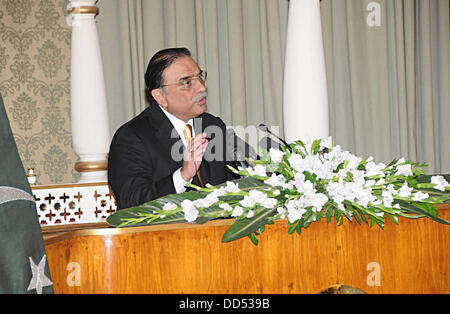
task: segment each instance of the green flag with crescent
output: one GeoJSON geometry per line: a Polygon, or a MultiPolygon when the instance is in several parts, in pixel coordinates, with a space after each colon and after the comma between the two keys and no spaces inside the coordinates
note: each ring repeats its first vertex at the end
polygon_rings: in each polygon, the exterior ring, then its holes
{"type": "Polygon", "coordinates": [[[44,244],[36,210],[36,204],[26,177],[25,173],[10,126],[3,100],[0,94],[0,293],[53,293],[53,288],[49,271],[44,244]]]}

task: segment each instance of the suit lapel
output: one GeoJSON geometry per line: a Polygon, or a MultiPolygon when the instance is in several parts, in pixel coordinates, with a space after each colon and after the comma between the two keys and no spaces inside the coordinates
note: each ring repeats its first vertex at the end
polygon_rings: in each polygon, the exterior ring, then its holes
{"type": "MultiPolygon", "coordinates": [[[[155,142],[156,140],[159,144],[161,151],[171,154],[173,147],[177,147],[182,146],[181,139],[177,132],[170,121],[161,109],[156,105],[152,105],[148,108],[149,110],[149,122],[154,132],[155,142]]],[[[173,161],[178,167],[182,167],[182,160],[178,161],[173,161]]]]}

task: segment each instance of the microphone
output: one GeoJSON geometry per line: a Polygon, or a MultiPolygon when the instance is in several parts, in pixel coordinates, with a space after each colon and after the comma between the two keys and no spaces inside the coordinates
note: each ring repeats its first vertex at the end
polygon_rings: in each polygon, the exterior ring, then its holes
{"type": "Polygon", "coordinates": [[[259,129],[274,136],[279,140],[291,151],[292,151],[291,148],[287,142],[275,134],[271,132],[267,126],[265,124],[261,123],[259,126],[259,129]]]}
{"type": "Polygon", "coordinates": [[[234,130],[230,128],[226,132],[226,152],[227,160],[237,161],[241,162],[245,162],[246,157],[251,159],[256,160],[260,159],[256,152],[254,148],[235,134],[234,130]]]}

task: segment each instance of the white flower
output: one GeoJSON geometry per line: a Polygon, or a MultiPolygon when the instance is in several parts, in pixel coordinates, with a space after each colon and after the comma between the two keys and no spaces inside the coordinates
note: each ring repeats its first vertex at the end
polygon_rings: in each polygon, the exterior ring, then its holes
{"type": "Polygon", "coordinates": [[[184,200],[181,204],[183,211],[185,215],[185,220],[188,222],[192,222],[196,220],[198,216],[198,211],[194,205],[192,201],[188,200],[184,200]]]}
{"type": "Polygon", "coordinates": [[[383,190],[382,194],[383,198],[383,205],[386,207],[390,208],[394,199],[393,198],[393,194],[391,190],[383,190]]]}
{"type": "Polygon", "coordinates": [[[255,211],[251,210],[247,213],[246,217],[248,218],[252,218],[254,216],[254,212],[255,211]]]}
{"type": "Polygon", "coordinates": [[[226,184],[225,191],[229,193],[235,193],[240,192],[240,190],[238,184],[239,183],[230,182],[232,181],[227,181],[226,184]]]}
{"type": "Polygon", "coordinates": [[[339,206],[337,206],[338,210],[339,210],[343,212],[346,211],[344,204],[340,203],[336,204],[339,206]]]}
{"type": "Polygon", "coordinates": [[[233,217],[238,217],[242,215],[244,213],[243,208],[238,205],[236,206],[235,207],[233,213],[230,215],[233,217]]]}
{"type": "Polygon", "coordinates": [[[261,206],[262,206],[269,209],[273,208],[278,203],[277,199],[271,198],[267,198],[259,204],[261,204],[261,206]]]}
{"type": "Polygon", "coordinates": [[[270,185],[274,187],[277,186],[283,186],[285,183],[285,179],[283,175],[277,175],[273,173],[269,178],[264,181],[265,183],[270,185]]]}
{"type": "Polygon", "coordinates": [[[281,186],[286,190],[292,190],[294,187],[292,181],[290,181],[286,183],[281,186]]]}
{"type": "Polygon", "coordinates": [[[217,189],[215,189],[209,194],[212,195],[210,194],[217,196],[217,197],[224,196],[227,192],[224,186],[221,187],[217,189]]]}
{"type": "Polygon", "coordinates": [[[257,165],[253,167],[249,167],[244,170],[247,170],[250,175],[254,175],[262,177],[266,177],[267,176],[266,172],[266,168],[264,165],[258,164],[257,165]]]}
{"type": "Polygon", "coordinates": [[[337,183],[336,182],[335,187],[330,187],[330,183],[327,187],[327,191],[331,198],[332,198],[334,202],[338,204],[343,202],[344,200],[344,196],[342,190],[343,190],[341,185],[337,183]],[[335,190],[332,190],[333,189],[335,190]]]}
{"type": "Polygon", "coordinates": [[[413,188],[408,187],[408,185],[406,181],[405,181],[403,186],[398,190],[398,195],[401,197],[407,198],[410,197],[411,193],[413,189],[413,188]]]}
{"type": "Polygon", "coordinates": [[[243,197],[245,198],[238,203],[240,204],[244,207],[251,207],[255,206],[256,202],[251,198],[249,198],[251,197],[247,195],[243,197]]]}
{"type": "Polygon", "coordinates": [[[170,211],[175,210],[178,206],[175,204],[171,202],[169,202],[165,204],[162,209],[165,211],[170,211]]]}
{"type": "Polygon", "coordinates": [[[266,167],[264,165],[258,164],[254,167],[254,174],[258,176],[265,177],[267,176],[266,169],[266,167]]]}
{"type": "Polygon", "coordinates": [[[386,188],[386,191],[390,192],[393,196],[398,195],[398,193],[395,189],[395,186],[393,184],[389,184],[386,188]]]}
{"type": "Polygon", "coordinates": [[[312,198],[311,202],[310,203],[312,207],[313,205],[313,210],[318,211],[320,211],[324,205],[328,202],[328,198],[325,194],[321,193],[316,193],[312,198]]]}
{"type": "Polygon", "coordinates": [[[322,163],[318,155],[307,155],[303,161],[302,166],[302,168],[298,171],[302,172],[306,170],[310,172],[315,173],[321,168],[322,164],[322,163]]]}
{"type": "Polygon", "coordinates": [[[443,176],[438,176],[440,175],[431,177],[431,183],[435,184],[437,185],[433,188],[439,190],[440,190],[445,192],[445,188],[449,186],[450,185],[443,176]]]}
{"type": "Polygon", "coordinates": [[[358,204],[364,207],[365,208],[367,208],[368,204],[377,200],[376,196],[372,195],[370,189],[360,189],[357,194],[358,204]]]}
{"type": "Polygon", "coordinates": [[[306,140],[308,141],[304,142],[305,146],[305,149],[307,154],[311,154],[312,153],[312,149],[311,151],[313,142],[312,140],[306,140]]]}
{"type": "Polygon", "coordinates": [[[304,161],[302,156],[294,153],[288,159],[289,162],[292,168],[298,171],[302,172],[304,167],[303,168],[303,163],[304,161]]]}
{"type": "Polygon", "coordinates": [[[365,184],[365,171],[359,170],[352,170],[351,172],[353,176],[353,181],[356,183],[365,184]]]}
{"type": "Polygon", "coordinates": [[[193,211],[185,213],[185,217],[186,221],[190,223],[191,222],[195,222],[193,221],[197,220],[198,214],[199,213],[196,209],[195,211],[193,211]]]}
{"type": "Polygon", "coordinates": [[[362,160],[362,158],[356,156],[347,151],[343,151],[339,145],[338,145],[334,147],[330,153],[331,154],[328,158],[333,164],[334,169],[339,165],[344,162],[348,162],[345,168],[340,170],[338,174],[338,176],[346,176],[347,172],[357,169],[362,160]]]}
{"type": "Polygon", "coordinates": [[[207,208],[211,206],[215,203],[219,201],[218,197],[213,193],[209,193],[205,198],[198,199],[194,201],[193,202],[194,206],[198,208],[198,207],[202,207],[207,208]]]}
{"type": "Polygon", "coordinates": [[[268,197],[266,193],[256,190],[250,190],[248,196],[244,196],[244,198],[240,203],[242,206],[247,207],[252,207],[256,205],[257,204],[261,204],[261,206],[268,208],[272,208],[278,203],[277,199],[271,198],[268,197]]]}
{"type": "Polygon", "coordinates": [[[186,212],[196,210],[196,209],[192,201],[187,199],[186,199],[182,201],[181,205],[183,209],[183,212],[186,212]]]}
{"type": "Polygon", "coordinates": [[[355,170],[357,169],[362,160],[362,158],[352,155],[349,152],[350,156],[348,158],[349,163],[348,164],[346,168],[346,169],[355,170]]]}
{"type": "Polygon", "coordinates": [[[377,200],[370,203],[374,206],[382,205],[381,204],[383,203],[382,200],[377,200]]]}
{"type": "Polygon", "coordinates": [[[298,220],[302,218],[304,213],[306,212],[306,210],[301,208],[297,209],[294,209],[290,210],[288,215],[288,219],[290,223],[293,223],[298,220]]]}
{"type": "Polygon", "coordinates": [[[401,164],[405,163],[405,159],[403,157],[401,158],[397,161],[395,165],[397,166],[401,164]]]}
{"type": "Polygon", "coordinates": [[[226,211],[231,212],[233,209],[230,204],[226,203],[223,203],[219,204],[219,206],[220,208],[225,210],[226,211]]]}
{"type": "Polygon", "coordinates": [[[421,191],[414,193],[412,199],[414,201],[421,201],[426,199],[430,197],[429,196],[427,193],[419,192],[421,191]]]}
{"type": "Polygon", "coordinates": [[[282,207],[278,207],[277,209],[277,213],[281,215],[280,217],[281,219],[285,219],[286,215],[285,215],[286,213],[286,209],[282,207]]]}
{"type": "Polygon", "coordinates": [[[288,219],[290,223],[293,223],[298,220],[302,218],[303,216],[307,211],[303,206],[304,195],[298,200],[290,200],[286,205],[288,212],[288,219]]]}
{"type": "Polygon", "coordinates": [[[374,180],[367,180],[364,185],[365,188],[372,187],[374,184],[375,186],[376,181],[374,180]]]}
{"type": "Polygon", "coordinates": [[[269,153],[271,160],[276,163],[281,163],[284,155],[285,155],[285,152],[278,150],[279,149],[270,148],[269,153]]]}
{"type": "Polygon", "coordinates": [[[384,172],[382,171],[385,167],[386,169],[386,165],[382,163],[376,164],[374,162],[370,161],[365,166],[367,173],[366,171],[366,176],[369,177],[373,176],[377,176],[379,175],[383,177],[385,176],[384,172]]]}
{"type": "Polygon", "coordinates": [[[252,200],[256,203],[260,203],[266,199],[267,198],[267,194],[263,192],[256,190],[250,190],[249,192],[249,196],[251,200],[252,200]]]}
{"type": "Polygon", "coordinates": [[[323,138],[320,143],[321,147],[328,148],[328,149],[332,147],[332,137],[330,136],[327,138],[323,138]]]}
{"type": "Polygon", "coordinates": [[[299,172],[294,175],[294,179],[295,180],[291,181],[296,188],[299,192],[302,192],[303,188],[303,184],[305,183],[305,175],[301,172],[299,172]]]}
{"type": "Polygon", "coordinates": [[[402,165],[398,165],[397,168],[397,173],[396,171],[395,175],[412,176],[413,174],[411,167],[411,164],[406,164],[402,165]]]}

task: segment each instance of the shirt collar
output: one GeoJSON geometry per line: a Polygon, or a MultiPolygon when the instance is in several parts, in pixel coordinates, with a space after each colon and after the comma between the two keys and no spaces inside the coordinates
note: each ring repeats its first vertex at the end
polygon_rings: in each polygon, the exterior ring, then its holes
{"type": "Polygon", "coordinates": [[[191,119],[186,123],[182,120],[176,117],[170,113],[160,106],[160,107],[164,113],[170,121],[176,130],[183,142],[186,147],[186,145],[185,138],[183,132],[186,126],[186,124],[190,124],[192,128],[192,138],[196,137],[195,136],[195,132],[193,126],[193,119],[191,119]]]}

